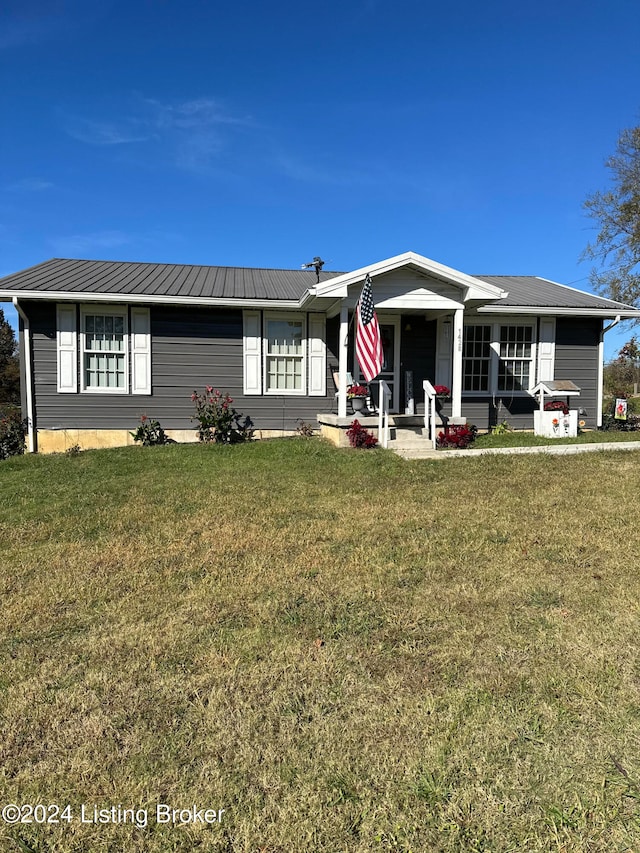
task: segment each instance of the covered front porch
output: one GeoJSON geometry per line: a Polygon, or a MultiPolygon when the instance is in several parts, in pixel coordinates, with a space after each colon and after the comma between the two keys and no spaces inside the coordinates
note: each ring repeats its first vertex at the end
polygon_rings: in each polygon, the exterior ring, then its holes
{"type": "Polygon", "coordinates": [[[336,405],[333,412],[317,414],[319,423],[334,430],[344,430],[354,419],[348,396],[349,384],[363,382],[355,352],[355,310],[366,276],[370,275],[383,348],[383,362],[380,374],[370,385],[369,413],[357,418],[365,425],[375,428],[381,403],[381,382],[389,389],[388,407],[390,428],[424,427],[425,403],[424,381],[450,388],[450,398],[441,412],[454,423],[462,419],[463,367],[463,328],[465,313],[479,306],[500,300],[506,295],[504,291],[459,272],[411,253],[317,284],[313,294],[314,308],[324,304],[328,322],[333,331],[338,364],[332,368],[336,387],[336,405]]]}

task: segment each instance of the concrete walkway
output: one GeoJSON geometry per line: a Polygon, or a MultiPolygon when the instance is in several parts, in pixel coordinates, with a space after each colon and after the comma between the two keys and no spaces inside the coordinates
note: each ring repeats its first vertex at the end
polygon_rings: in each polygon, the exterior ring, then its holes
{"type": "Polygon", "coordinates": [[[535,454],[568,455],[583,453],[603,451],[640,451],[640,441],[629,441],[625,442],[603,442],[580,444],[572,444],[493,448],[469,449],[434,450],[426,448],[394,446],[392,441],[388,447],[405,459],[443,459],[457,457],[509,454],[535,454]]]}

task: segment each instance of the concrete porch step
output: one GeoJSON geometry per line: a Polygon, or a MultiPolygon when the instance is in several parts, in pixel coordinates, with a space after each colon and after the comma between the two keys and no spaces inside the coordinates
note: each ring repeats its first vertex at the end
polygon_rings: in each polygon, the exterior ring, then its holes
{"type": "Polygon", "coordinates": [[[391,429],[391,435],[387,448],[397,453],[433,451],[429,437],[425,433],[423,427],[401,428],[391,429]]]}
{"type": "Polygon", "coordinates": [[[407,460],[420,459],[434,459],[441,456],[441,451],[437,451],[430,448],[413,448],[401,447],[395,448],[389,447],[395,454],[407,460]]]}

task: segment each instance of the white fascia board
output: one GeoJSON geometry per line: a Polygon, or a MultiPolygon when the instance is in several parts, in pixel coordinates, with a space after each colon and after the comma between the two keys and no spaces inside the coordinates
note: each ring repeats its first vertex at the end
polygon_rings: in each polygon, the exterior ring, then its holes
{"type": "Polygon", "coordinates": [[[473,298],[472,294],[478,294],[480,298],[495,299],[503,299],[508,295],[506,291],[454,269],[438,263],[413,252],[407,252],[353,271],[316,285],[313,291],[316,296],[337,296],[343,298],[347,296],[349,286],[362,281],[368,273],[371,276],[382,275],[404,266],[416,268],[421,271],[453,284],[468,289],[467,298],[473,298]]]}
{"type": "Polygon", "coordinates": [[[268,308],[296,310],[301,307],[301,300],[271,300],[228,298],[184,297],[132,294],[96,293],[86,292],[26,291],[6,291],[0,293],[0,299],[6,294],[19,299],[49,301],[97,302],[135,304],[147,304],[178,305],[198,307],[208,306],[250,308],[268,308]]]}
{"type": "Polygon", "coordinates": [[[377,311],[382,311],[390,309],[409,309],[421,311],[451,311],[465,307],[464,303],[444,298],[433,300],[426,299],[415,293],[410,293],[377,302],[375,307],[377,311]]]}
{"type": "Polygon", "coordinates": [[[602,319],[612,319],[617,316],[621,318],[640,318],[640,309],[630,309],[623,311],[610,310],[603,308],[577,308],[534,306],[507,306],[498,304],[498,305],[481,306],[476,309],[478,314],[515,314],[548,316],[569,316],[598,317],[602,319]]]}

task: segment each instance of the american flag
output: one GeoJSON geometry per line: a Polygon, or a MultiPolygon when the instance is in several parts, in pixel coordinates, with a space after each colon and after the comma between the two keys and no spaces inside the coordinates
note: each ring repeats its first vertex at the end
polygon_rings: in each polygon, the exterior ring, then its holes
{"type": "Polygon", "coordinates": [[[360,369],[366,381],[371,381],[380,373],[383,361],[383,354],[379,326],[374,307],[371,280],[367,273],[356,311],[357,316],[356,339],[356,354],[360,369]]]}

